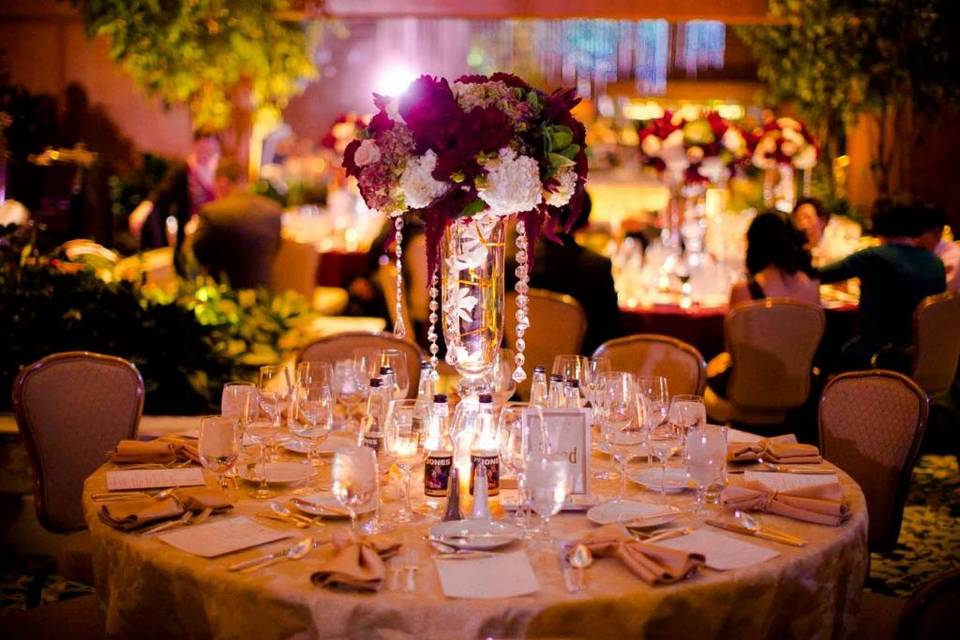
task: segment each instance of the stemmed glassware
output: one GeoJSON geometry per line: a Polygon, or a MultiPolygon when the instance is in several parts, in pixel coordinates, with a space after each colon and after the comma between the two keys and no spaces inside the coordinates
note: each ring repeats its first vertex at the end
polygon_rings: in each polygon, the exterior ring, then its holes
{"type": "Polygon", "coordinates": [[[616,501],[623,501],[626,495],[627,465],[630,459],[637,454],[644,443],[645,435],[642,425],[641,399],[638,397],[633,375],[625,372],[613,372],[602,375],[602,379],[596,396],[603,439],[620,468],[620,489],[616,501]]]}
{"type": "Polygon", "coordinates": [[[513,395],[516,389],[516,383],[512,377],[514,366],[515,351],[512,349],[504,348],[499,351],[496,363],[492,371],[491,390],[496,406],[503,406],[508,402],[513,395]]]}
{"type": "Polygon", "coordinates": [[[368,392],[367,380],[364,380],[364,370],[353,361],[347,360],[337,361],[334,367],[333,378],[333,390],[337,399],[344,407],[346,414],[344,429],[349,430],[351,426],[358,426],[358,422],[355,418],[357,409],[366,399],[368,392]]]}
{"type": "Polygon", "coordinates": [[[318,466],[320,462],[317,449],[330,433],[334,411],[332,394],[328,385],[315,383],[299,384],[296,389],[296,397],[298,413],[298,419],[291,423],[293,432],[300,438],[308,442],[308,459],[311,465],[318,466]]]}
{"type": "Polygon", "coordinates": [[[369,448],[350,445],[337,450],[332,467],[333,494],[341,505],[349,511],[352,532],[357,536],[357,509],[372,499],[377,499],[378,477],[378,470],[375,452],[369,448]]]}
{"type": "Polygon", "coordinates": [[[612,365],[610,359],[606,356],[594,356],[589,359],[583,383],[583,387],[588,401],[595,406],[595,395],[600,383],[601,376],[612,371],[612,365]]]}
{"type": "Polygon", "coordinates": [[[409,372],[407,366],[406,354],[398,349],[386,349],[364,348],[354,350],[354,363],[363,374],[363,381],[365,385],[372,377],[379,377],[381,367],[390,366],[394,373],[394,388],[392,396],[393,400],[406,398],[410,385],[409,372]]]}
{"type": "Polygon", "coordinates": [[[281,424],[282,406],[285,395],[283,390],[285,373],[285,367],[280,365],[266,365],[261,367],[260,366],[258,384],[261,411],[266,414],[279,430],[281,424]]]}
{"type": "Polygon", "coordinates": [[[668,420],[678,428],[683,439],[691,429],[698,428],[706,424],[706,414],[702,396],[696,395],[680,394],[672,397],[669,405],[668,420]]]}
{"type": "Polygon", "coordinates": [[[253,496],[258,499],[265,499],[273,496],[273,492],[268,488],[266,476],[267,449],[274,444],[278,428],[272,419],[255,419],[247,424],[245,431],[259,446],[259,482],[257,488],[253,490],[253,496]]]}
{"type": "Polygon", "coordinates": [[[666,420],[669,404],[668,385],[666,377],[660,376],[645,376],[637,375],[635,379],[638,393],[644,402],[645,418],[644,426],[647,431],[666,420]]]}
{"type": "Polygon", "coordinates": [[[403,505],[399,511],[393,515],[393,519],[399,522],[412,522],[422,519],[413,510],[411,500],[411,479],[413,468],[423,462],[427,453],[423,445],[422,432],[414,429],[414,416],[417,406],[417,400],[395,400],[390,403],[388,411],[384,444],[387,452],[395,456],[397,465],[403,473],[403,505]]]}
{"type": "Polygon", "coordinates": [[[201,464],[207,469],[216,474],[220,488],[226,490],[225,474],[234,467],[239,457],[241,436],[240,419],[236,417],[212,416],[204,416],[201,420],[198,452],[201,464]]]}
{"type": "Polygon", "coordinates": [[[688,433],[687,437],[685,458],[689,477],[695,483],[697,488],[695,516],[699,517],[702,512],[705,500],[705,496],[708,488],[722,478],[726,463],[727,447],[727,429],[723,427],[715,427],[703,426],[688,433]]]}
{"type": "Polygon", "coordinates": [[[249,382],[227,382],[223,388],[221,398],[221,415],[227,417],[234,417],[241,419],[241,426],[256,417],[259,407],[259,402],[257,386],[249,382]]]}
{"type": "Polygon", "coordinates": [[[534,455],[527,461],[525,478],[532,508],[543,520],[543,536],[542,545],[548,548],[553,547],[553,539],[550,532],[550,518],[561,510],[569,491],[568,463],[565,457],[558,455],[534,455]]]}
{"type": "Polygon", "coordinates": [[[329,363],[320,361],[304,361],[297,364],[296,373],[296,385],[320,385],[333,388],[333,369],[329,363]]]}
{"type": "Polygon", "coordinates": [[[584,356],[576,355],[559,355],[554,358],[551,374],[562,376],[564,381],[574,379],[579,381],[581,389],[585,387],[587,374],[589,367],[588,359],[584,356]]]}
{"type": "Polygon", "coordinates": [[[660,488],[661,498],[665,503],[666,499],[665,483],[666,479],[666,469],[667,459],[683,447],[683,434],[681,428],[669,420],[652,427],[649,434],[649,444],[651,452],[660,463],[661,469],[660,488]]]}
{"type": "Polygon", "coordinates": [[[525,474],[527,457],[528,442],[524,435],[524,427],[523,412],[529,405],[522,403],[512,403],[504,407],[500,414],[497,427],[499,450],[502,468],[512,473],[517,480],[519,499],[515,515],[517,523],[525,532],[528,525],[528,512],[529,508],[525,474]]]}

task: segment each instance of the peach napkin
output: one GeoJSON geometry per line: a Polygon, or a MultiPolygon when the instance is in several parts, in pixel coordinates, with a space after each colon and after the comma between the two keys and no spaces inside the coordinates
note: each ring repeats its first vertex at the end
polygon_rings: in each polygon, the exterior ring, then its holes
{"type": "Polygon", "coordinates": [[[701,554],[678,550],[634,540],[625,527],[621,524],[609,524],[592,531],[577,542],[586,545],[596,557],[616,557],[633,573],[650,585],[676,582],[696,572],[705,563],[705,557],[701,554]]]}
{"type": "Polygon", "coordinates": [[[761,459],[766,462],[781,464],[814,464],[822,462],[822,458],[817,447],[813,445],[779,441],[770,439],[749,443],[732,443],[728,445],[728,462],[751,462],[761,459]]]}
{"type": "Polygon", "coordinates": [[[123,440],[118,443],[115,451],[112,456],[113,462],[117,464],[141,464],[154,463],[163,464],[174,462],[177,457],[176,447],[173,443],[156,440],[151,441],[123,440]]]}
{"type": "Polygon", "coordinates": [[[722,504],[730,510],[762,511],[814,523],[837,526],[849,517],[848,507],[842,502],[842,491],[838,482],[812,485],[781,492],[772,491],[758,481],[745,481],[740,484],[731,484],[724,489],[721,495],[722,504]]]}
{"type": "Polygon", "coordinates": [[[401,545],[399,542],[380,536],[368,536],[357,541],[352,535],[342,533],[333,537],[332,543],[334,551],[333,555],[327,560],[312,574],[311,579],[315,584],[326,587],[364,591],[378,591],[382,585],[386,572],[384,561],[396,555],[401,545]]]}
{"type": "Polygon", "coordinates": [[[132,530],[153,522],[178,518],[186,511],[197,513],[209,508],[216,513],[232,508],[232,504],[223,492],[209,489],[200,489],[189,491],[182,491],[180,496],[170,495],[160,500],[150,497],[137,498],[103,504],[98,515],[102,521],[112,527],[126,531],[132,530]]]}

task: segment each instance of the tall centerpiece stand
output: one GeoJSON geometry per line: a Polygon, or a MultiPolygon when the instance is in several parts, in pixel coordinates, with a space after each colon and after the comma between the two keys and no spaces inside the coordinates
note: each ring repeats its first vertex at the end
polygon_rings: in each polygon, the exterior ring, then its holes
{"type": "MultiPolygon", "coordinates": [[[[430,289],[428,341],[432,362],[436,366],[440,354],[438,324],[442,327],[447,362],[458,370],[461,404],[473,405],[480,394],[491,392],[492,375],[503,340],[504,312],[514,312],[518,321],[513,380],[525,380],[524,336],[530,325],[526,307],[533,243],[541,232],[551,235],[572,225],[580,213],[587,170],[584,127],[570,113],[579,100],[571,89],[546,94],[513,75],[498,73],[491,76],[464,76],[451,83],[447,79],[422,76],[398,97],[373,95],[378,111],[345,150],[344,164],[347,174],[356,178],[366,205],[394,218],[397,250],[397,305],[402,305],[403,287],[401,266],[404,216],[419,216],[425,224],[430,289]],[[516,223],[517,309],[504,310],[505,256],[508,220],[516,223]]],[[[395,334],[407,336],[398,311],[395,334]]]]}
{"type": "Polygon", "coordinates": [[[818,160],[820,151],[815,139],[803,123],[787,116],[768,120],[753,136],[751,153],[752,163],[764,172],[763,188],[764,206],[790,214],[796,205],[797,195],[797,172],[801,174],[801,188],[803,196],[809,196],[811,187],[811,172],[818,160]]]}

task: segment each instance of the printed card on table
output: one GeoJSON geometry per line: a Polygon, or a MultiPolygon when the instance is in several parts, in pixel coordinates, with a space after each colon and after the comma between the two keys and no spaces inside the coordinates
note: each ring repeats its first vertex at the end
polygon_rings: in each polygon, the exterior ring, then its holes
{"type": "Polygon", "coordinates": [[[148,469],[108,471],[106,475],[107,489],[112,491],[192,486],[198,486],[206,484],[200,467],[189,467],[177,469],[148,469]]]}
{"type": "Polygon", "coordinates": [[[585,409],[543,409],[531,408],[524,411],[524,427],[528,440],[528,451],[541,451],[542,433],[547,435],[549,452],[565,455],[570,465],[569,474],[574,479],[571,485],[571,494],[589,494],[591,477],[590,464],[590,430],[589,411],[585,409]],[[541,420],[545,428],[541,430],[541,420]]]}

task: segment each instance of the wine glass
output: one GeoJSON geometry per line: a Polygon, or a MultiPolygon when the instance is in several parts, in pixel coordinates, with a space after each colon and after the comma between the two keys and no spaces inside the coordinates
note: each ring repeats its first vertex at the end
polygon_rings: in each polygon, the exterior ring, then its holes
{"type": "Polygon", "coordinates": [[[380,352],[380,367],[387,366],[391,367],[394,373],[395,391],[394,389],[393,399],[402,399],[406,398],[410,387],[410,380],[406,354],[400,350],[394,349],[385,349],[380,352]]]}
{"type": "Polygon", "coordinates": [[[335,454],[332,468],[333,494],[341,505],[348,510],[351,521],[351,528],[354,535],[358,535],[357,520],[357,509],[377,497],[377,477],[378,471],[375,453],[371,448],[350,445],[339,449],[335,454]]]}
{"type": "Polygon", "coordinates": [[[496,405],[501,406],[505,405],[513,395],[516,389],[516,383],[513,379],[515,353],[514,349],[504,348],[499,351],[491,376],[491,393],[493,394],[496,405]]]}
{"type": "Polygon", "coordinates": [[[569,482],[568,473],[569,463],[565,457],[557,455],[537,456],[527,462],[526,477],[531,506],[541,518],[543,522],[543,546],[550,548],[553,542],[550,532],[550,518],[561,510],[566,499],[569,489],[569,482]]]}
{"type": "Polygon", "coordinates": [[[253,496],[258,499],[265,499],[273,496],[273,492],[269,489],[266,478],[267,449],[274,444],[279,427],[273,420],[254,419],[247,424],[245,431],[259,446],[259,484],[253,491],[253,496]]]}
{"type": "Polygon", "coordinates": [[[354,361],[343,360],[336,362],[334,369],[334,385],[333,389],[337,400],[344,406],[346,413],[345,428],[349,429],[352,425],[358,426],[358,422],[355,418],[357,408],[366,400],[368,389],[364,379],[365,373],[354,361]]]}
{"type": "Polygon", "coordinates": [[[643,400],[645,409],[645,427],[648,431],[666,419],[669,403],[668,386],[667,379],[662,376],[654,376],[636,375],[635,380],[638,393],[643,400]]]}
{"type": "Polygon", "coordinates": [[[285,367],[281,365],[266,365],[260,367],[258,385],[261,409],[279,429],[281,422],[282,404],[285,394],[282,387],[286,384],[285,375],[285,367]]]}
{"type": "Polygon", "coordinates": [[[597,396],[597,401],[600,412],[601,435],[611,454],[620,465],[620,488],[616,501],[624,501],[626,494],[627,465],[632,457],[638,453],[644,442],[644,432],[641,427],[638,405],[639,401],[633,376],[625,372],[603,373],[597,396]]]}
{"type": "Polygon", "coordinates": [[[413,511],[410,497],[412,469],[425,460],[426,452],[423,445],[422,433],[414,428],[414,416],[417,406],[417,400],[393,400],[389,406],[386,422],[385,445],[386,451],[396,457],[396,463],[403,473],[403,507],[393,516],[397,522],[411,522],[419,520],[420,516],[413,511]]]}
{"type": "Polygon", "coordinates": [[[236,417],[212,416],[206,416],[201,419],[198,447],[198,454],[203,467],[216,474],[220,488],[225,491],[226,487],[225,474],[235,465],[240,453],[240,419],[236,417]]]}
{"type": "Polygon", "coordinates": [[[504,407],[498,419],[497,431],[500,457],[502,467],[511,473],[517,480],[519,499],[515,515],[518,524],[522,529],[526,530],[528,523],[527,512],[529,507],[527,497],[525,476],[526,456],[528,445],[524,432],[524,426],[523,413],[529,405],[522,403],[511,403],[504,407]]]}
{"type": "Polygon", "coordinates": [[[649,444],[652,455],[660,462],[661,470],[660,487],[661,499],[666,502],[665,481],[667,459],[683,447],[683,433],[680,427],[669,420],[651,428],[649,436],[649,444]]]}
{"type": "Polygon", "coordinates": [[[249,382],[228,382],[223,387],[221,399],[221,416],[239,418],[242,426],[255,417],[259,411],[257,386],[249,382]]]}
{"type": "Polygon", "coordinates": [[[680,429],[681,436],[685,438],[687,433],[694,428],[698,428],[706,424],[706,414],[702,396],[697,395],[681,394],[671,397],[668,413],[668,420],[680,429]]]}
{"type": "Polygon", "coordinates": [[[292,429],[296,435],[308,442],[308,459],[313,466],[317,466],[321,463],[316,449],[324,439],[328,436],[331,429],[333,416],[333,399],[329,385],[314,383],[304,383],[298,385],[296,391],[296,397],[298,412],[298,419],[291,422],[292,429]]]}
{"type": "Polygon", "coordinates": [[[609,358],[601,355],[591,357],[588,361],[585,378],[583,384],[587,399],[593,406],[596,403],[594,397],[602,375],[612,371],[612,364],[609,358]]]}
{"type": "Polygon", "coordinates": [[[326,362],[316,361],[305,361],[297,364],[296,373],[296,385],[320,385],[332,388],[333,384],[333,370],[330,364],[326,362]]]}
{"type": "Polygon", "coordinates": [[[578,355],[559,355],[554,358],[551,374],[562,376],[565,383],[568,380],[577,380],[581,388],[585,388],[587,374],[589,367],[589,363],[586,357],[578,355]]]}
{"type": "Polygon", "coordinates": [[[711,427],[706,426],[689,431],[686,444],[685,459],[687,467],[687,473],[697,488],[695,516],[699,517],[702,513],[707,489],[721,478],[726,464],[727,444],[727,429],[723,427],[711,427]]]}

